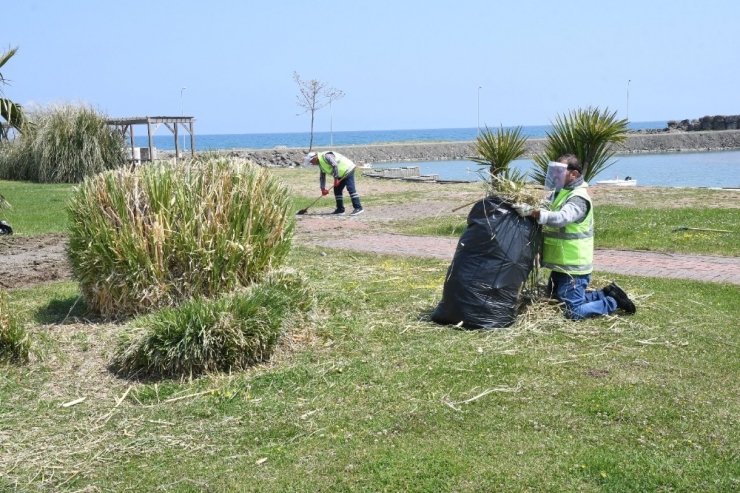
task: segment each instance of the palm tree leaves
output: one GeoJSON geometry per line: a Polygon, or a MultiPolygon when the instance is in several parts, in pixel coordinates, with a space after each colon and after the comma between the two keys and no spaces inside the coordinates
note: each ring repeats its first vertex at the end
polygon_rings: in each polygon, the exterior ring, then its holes
{"type": "Polygon", "coordinates": [[[13,128],[22,133],[26,123],[26,119],[21,105],[19,105],[5,98],[0,98],[0,117],[7,122],[8,127],[5,125],[0,126],[0,140],[7,139],[10,128],[13,128]]]}
{"type": "Polygon", "coordinates": [[[477,155],[469,159],[480,165],[488,166],[492,182],[494,177],[498,177],[513,181],[523,181],[524,175],[510,168],[511,162],[521,157],[526,152],[526,138],[522,134],[522,126],[511,129],[498,128],[494,134],[486,125],[485,131],[480,132],[475,141],[474,148],[477,155]]]}
{"type": "Polygon", "coordinates": [[[532,174],[532,178],[540,184],[544,184],[548,163],[565,154],[571,153],[577,156],[583,165],[583,174],[584,180],[588,181],[613,164],[608,162],[617,151],[612,150],[612,145],[624,142],[627,136],[627,119],[617,120],[616,111],[610,113],[608,108],[602,111],[598,108],[589,107],[585,109],[572,110],[566,115],[558,115],[552,126],[552,131],[547,134],[547,141],[544,152],[534,157],[536,167],[532,174]]]}
{"type": "MultiPolygon", "coordinates": [[[[21,133],[26,124],[26,119],[21,105],[17,104],[6,98],[0,98],[0,116],[7,124],[0,124],[0,141],[8,138],[10,128],[14,128],[21,133]]],[[[17,47],[10,49],[3,53],[0,53],[0,68],[2,68],[6,62],[10,60],[17,51],[17,47]]],[[[2,94],[1,86],[7,84],[7,81],[0,72],[0,94],[2,94]]]]}
{"type": "MultiPolygon", "coordinates": [[[[9,60],[14,56],[18,49],[18,47],[8,49],[6,52],[0,54],[0,69],[9,60]]],[[[0,75],[0,84],[6,84],[6,81],[1,72],[0,75]]]]}

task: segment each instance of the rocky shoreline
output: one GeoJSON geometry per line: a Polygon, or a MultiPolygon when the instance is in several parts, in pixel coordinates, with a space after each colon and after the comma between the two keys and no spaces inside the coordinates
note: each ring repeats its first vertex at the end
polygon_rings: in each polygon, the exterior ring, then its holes
{"type": "MultiPolygon", "coordinates": [[[[466,160],[474,155],[474,142],[413,142],[349,146],[315,147],[315,151],[335,150],[345,155],[357,163],[398,163],[420,161],[449,160],[466,160]]],[[[740,150],[740,130],[708,131],[679,131],[670,130],[660,133],[642,133],[636,132],[629,135],[625,143],[614,148],[619,155],[647,153],[696,152],[731,150],[740,150]]],[[[222,155],[249,159],[263,167],[294,167],[302,165],[306,149],[281,147],[270,149],[235,149],[216,151],[198,151],[202,152],[217,152],[222,155]]],[[[528,139],[524,157],[530,157],[543,151],[546,139],[528,139]]],[[[174,151],[159,151],[159,159],[170,159],[174,157],[174,151]]]]}

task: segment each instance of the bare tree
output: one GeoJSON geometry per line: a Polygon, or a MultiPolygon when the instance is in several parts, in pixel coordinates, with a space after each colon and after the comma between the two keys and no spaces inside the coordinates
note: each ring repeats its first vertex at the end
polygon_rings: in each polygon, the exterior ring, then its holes
{"type": "Polygon", "coordinates": [[[311,114],[310,140],[309,151],[311,151],[313,143],[313,139],[315,112],[336,100],[341,99],[344,95],[343,91],[328,87],[326,82],[322,82],[315,79],[307,80],[303,80],[298,73],[294,71],[293,78],[299,88],[299,93],[296,97],[298,106],[305,110],[296,116],[307,113],[311,114]]]}

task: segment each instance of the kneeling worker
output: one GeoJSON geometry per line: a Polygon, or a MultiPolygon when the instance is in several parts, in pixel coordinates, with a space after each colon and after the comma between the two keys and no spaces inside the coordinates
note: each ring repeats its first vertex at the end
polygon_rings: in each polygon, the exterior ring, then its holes
{"type": "Polygon", "coordinates": [[[356,166],[350,159],[338,153],[328,151],[326,152],[311,152],[307,154],[304,161],[306,165],[317,165],[320,169],[320,184],[322,195],[327,195],[329,192],[326,187],[326,175],[329,174],[333,176],[334,195],[336,203],[336,210],[331,214],[340,215],[345,213],[345,209],[343,201],[343,191],[346,186],[353,206],[353,210],[350,215],[357,215],[363,213],[363,208],[361,204],[359,195],[356,190],[355,185],[354,174],[356,166]]]}
{"type": "Polygon", "coordinates": [[[582,166],[578,158],[572,154],[565,154],[550,166],[553,170],[555,196],[550,211],[514,206],[521,216],[532,215],[543,228],[543,244],[541,265],[552,270],[548,284],[549,291],[565,304],[565,316],[573,320],[594,316],[609,314],[619,308],[630,314],[636,313],[636,308],[633,302],[619,286],[613,283],[601,290],[586,292],[593,271],[593,211],[591,199],[587,191],[588,185],[581,176],[582,166]]]}

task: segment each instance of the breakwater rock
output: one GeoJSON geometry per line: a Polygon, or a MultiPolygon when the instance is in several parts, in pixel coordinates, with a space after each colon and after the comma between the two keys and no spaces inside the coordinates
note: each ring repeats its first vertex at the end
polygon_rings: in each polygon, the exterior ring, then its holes
{"type": "MultiPolygon", "coordinates": [[[[349,146],[335,146],[331,148],[315,147],[316,151],[334,150],[345,155],[357,163],[398,163],[420,161],[451,160],[469,160],[474,154],[474,142],[415,142],[349,146]]],[[[618,154],[718,151],[740,149],[740,130],[724,130],[726,131],[670,132],[651,134],[630,134],[625,143],[614,147],[618,154]]],[[[250,159],[258,165],[268,167],[289,167],[302,166],[306,150],[297,148],[278,147],[271,149],[236,149],[216,151],[222,155],[250,159]]],[[[543,151],[546,139],[529,139],[526,146],[525,159],[543,151]]],[[[173,158],[174,152],[160,152],[160,158],[173,158]]]]}
{"type": "Polygon", "coordinates": [[[714,116],[707,116],[697,119],[689,120],[687,119],[679,121],[673,120],[667,122],[668,131],[676,130],[683,131],[707,131],[736,130],[740,125],[740,115],[716,115],[714,116]]]}

